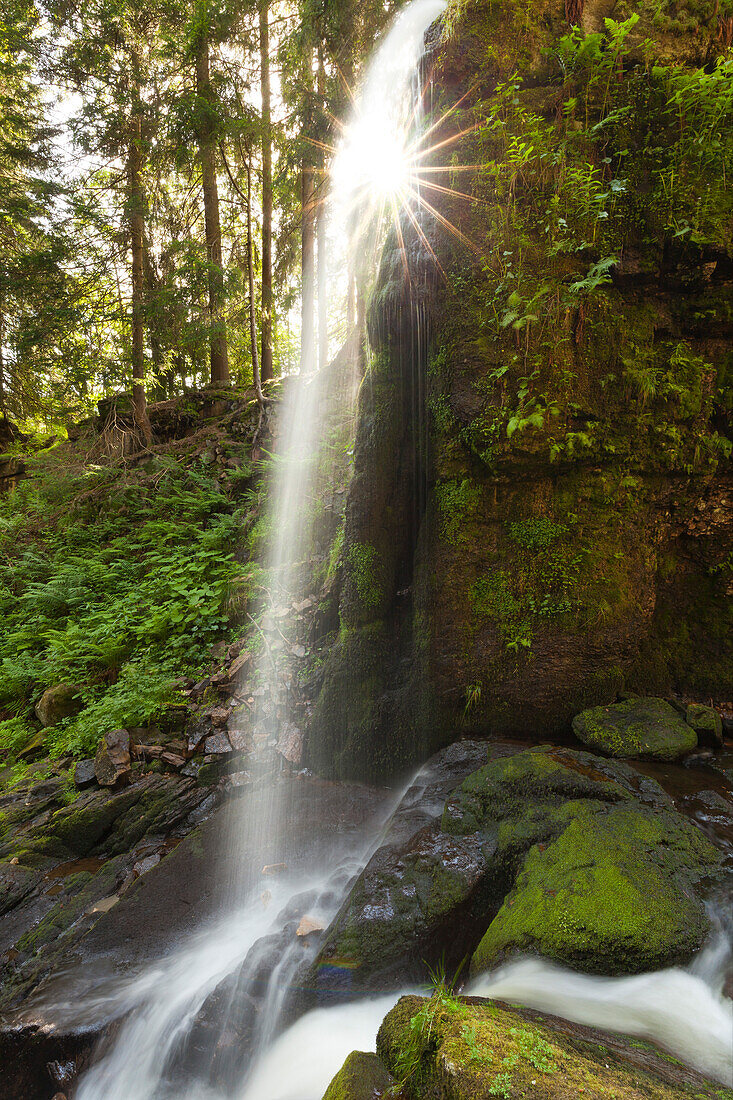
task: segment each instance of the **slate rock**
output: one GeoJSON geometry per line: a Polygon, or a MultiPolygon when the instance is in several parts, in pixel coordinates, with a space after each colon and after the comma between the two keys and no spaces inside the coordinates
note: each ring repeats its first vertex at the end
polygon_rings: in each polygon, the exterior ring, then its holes
{"type": "Polygon", "coordinates": [[[96,782],[95,763],[95,759],[85,759],[77,762],[74,771],[74,782],[76,787],[81,790],[91,787],[96,782]]]}

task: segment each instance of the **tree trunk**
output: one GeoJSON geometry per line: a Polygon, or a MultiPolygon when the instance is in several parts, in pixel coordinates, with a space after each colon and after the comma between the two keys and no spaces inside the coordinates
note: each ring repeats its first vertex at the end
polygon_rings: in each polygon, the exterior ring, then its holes
{"type": "Polygon", "coordinates": [[[315,319],[314,315],[315,295],[315,241],[313,168],[304,162],[301,175],[301,330],[300,371],[305,372],[314,369],[316,349],[315,344],[315,319]]]}
{"type": "MultiPolygon", "coordinates": [[[[328,283],[327,260],[327,204],[322,193],[317,215],[318,275],[317,279],[318,297],[318,364],[320,371],[326,367],[328,356],[328,302],[327,295],[328,283]]],[[[326,93],[326,77],[322,45],[318,48],[318,93],[321,123],[320,141],[325,144],[327,140],[325,107],[326,93]]],[[[325,190],[326,170],[326,154],[324,149],[322,156],[322,164],[323,170],[321,188],[325,190]]]]}
{"type": "Polygon", "coordinates": [[[262,235],[262,340],[261,373],[262,383],[273,378],[273,299],[272,276],[272,218],[273,196],[272,169],[271,95],[269,40],[269,0],[260,0],[259,25],[261,69],[262,123],[262,208],[263,212],[262,235]]]}
{"type": "Polygon", "coordinates": [[[225,298],[218,188],[216,169],[216,144],[210,76],[209,40],[203,33],[196,53],[196,87],[200,118],[198,138],[202,177],[206,242],[208,261],[209,311],[211,331],[210,344],[211,384],[228,385],[230,380],[225,317],[225,298]]]}
{"type": "Polygon", "coordinates": [[[251,151],[248,150],[248,154],[246,162],[247,184],[247,260],[250,334],[253,380],[259,404],[263,405],[264,401],[262,389],[259,363],[254,280],[254,267],[252,221],[252,186],[251,151]]]}
{"type": "Polygon", "coordinates": [[[131,243],[132,269],[131,273],[132,295],[131,340],[133,413],[136,424],[148,447],[152,440],[152,433],[147,411],[144,381],[145,367],[144,344],[144,220],[145,200],[142,177],[143,159],[140,118],[135,118],[132,123],[128,151],[128,220],[131,243]]]}

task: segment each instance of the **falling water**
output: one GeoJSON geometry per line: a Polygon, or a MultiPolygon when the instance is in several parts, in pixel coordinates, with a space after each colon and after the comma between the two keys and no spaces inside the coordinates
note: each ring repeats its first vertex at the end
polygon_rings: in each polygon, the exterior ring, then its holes
{"type": "MultiPolygon", "coordinates": [[[[266,625],[298,592],[300,565],[308,555],[312,533],[305,519],[317,487],[318,445],[325,381],[315,373],[286,380],[280,411],[271,513],[272,543],[267,573],[270,578],[259,668],[259,708],[254,731],[261,755],[254,765],[261,789],[254,820],[241,816],[222,859],[231,887],[231,910],[214,926],[203,930],[175,954],[90,1006],[100,1017],[125,1016],[119,1032],[81,1082],[76,1100],[309,1100],[319,1100],[349,1051],[374,1049],[377,1026],[401,993],[308,1012],[283,1030],[287,996],[302,969],[304,955],[292,932],[293,916],[305,912],[324,926],[334,915],[354,874],[364,865],[380,835],[380,829],[333,836],[275,878],[263,882],[258,870],[266,862],[288,864],[282,821],[297,821],[297,782],[271,775],[275,744],[293,724],[287,665],[274,656],[266,625]],[[227,1033],[229,1016],[252,991],[259,999],[244,1066],[234,1057],[234,1074],[223,1080],[210,1073],[210,1049],[200,1060],[193,1057],[198,1025],[214,1007],[220,1014],[215,1031],[219,1038],[227,1033]]],[[[730,1078],[731,1007],[715,984],[720,970],[720,947],[710,948],[692,970],[673,969],[639,977],[604,979],[570,973],[540,959],[521,960],[472,984],[471,993],[516,1001],[578,1021],[653,1039],[724,1082],[730,1078]]],[[[410,85],[422,54],[425,31],[444,8],[444,0],[414,0],[400,15],[377,52],[365,80],[354,119],[335,164],[332,226],[341,226],[341,240],[349,238],[346,226],[375,245],[375,224],[408,173],[409,130],[417,113],[410,85]]],[[[410,392],[419,448],[425,435],[423,366],[428,340],[426,310],[419,298],[399,307],[411,315],[396,328],[407,335],[404,350],[416,366],[410,392]]],[[[247,815],[250,799],[241,798],[241,815],[247,815]]],[[[350,249],[361,247],[351,234],[350,249]]]]}
{"type": "MultiPolygon", "coordinates": [[[[247,1084],[250,1067],[233,1055],[234,1076],[212,1073],[212,1049],[198,1050],[201,1029],[217,1010],[214,1033],[220,1042],[228,1034],[229,1022],[253,991],[260,999],[249,1040],[249,1062],[265,1059],[276,1035],[288,992],[303,963],[303,951],[292,932],[292,914],[305,897],[309,916],[325,927],[336,911],[348,885],[368,857],[375,839],[333,837],[333,843],[312,854],[297,871],[289,867],[282,822],[297,817],[297,782],[275,775],[276,750],[283,737],[296,736],[291,705],[292,678],[280,644],[272,644],[282,608],[289,608],[298,594],[313,535],[309,517],[319,486],[319,443],[328,382],[314,371],[284,380],[278,411],[269,523],[272,534],[267,570],[268,590],[260,632],[262,641],[256,679],[257,709],[252,731],[256,749],[250,770],[259,788],[256,817],[247,816],[252,800],[241,797],[241,815],[221,859],[231,898],[231,913],[157,966],[95,1004],[102,1016],[126,1016],[120,1030],[79,1084],[77,1100],[199,1100],[241,1094],[260,1100],[274,1100],[277,1091],[257,1085],[259,1069],[247,1084]],[[284,867],[277,879],[262,880],[254,870],[258,863],[284,867]]],[[[398,17],[369,67],[353,119],[334,164],[331,225],[339,227],[342,242],[358,224],[358,239],[351,238],[349,248],[356,250],[368,236],[377,250],[374,199],[383,205],[405,168],[416,117],[413,78],[424,48],[425,31],[446,5],[444,0],[415,0],[398,17]]]]}

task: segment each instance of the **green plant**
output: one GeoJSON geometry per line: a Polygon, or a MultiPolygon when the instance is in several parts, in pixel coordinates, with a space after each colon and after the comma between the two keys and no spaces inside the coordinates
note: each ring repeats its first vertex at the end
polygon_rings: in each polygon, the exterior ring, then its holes
{"type": "Polygon", "coordinates": [[[482,693],[482,685],[478,683],[469,685],[465,688],[465,697],[464,716],[468,717],[469,714],[480,705],[482,693]]]}
{"type": "Polygon", "coordinates": [[[160,716],[175,698],[173,683],[178,676],[204,668],[214,641],[232,635],[238,615],[261,586],[261,572],[255,563],[239,564],[232,548],[253,510],[230,500],[200,462],[185,466],[158,459],[138,479],[123,477],[119,469],[88,467],[66,469],[49,462],[0,504],[0,707],[18,716],[0,723],[0,754],[14,756],[31,734],[26,720],[44,688],[62,682],[82,683],[83,712],[48,732],[48,743],[55,754],[93,752],[101,731],[123,725],[139,725],[160,716]]]}
{"type": "Polygon", "coordinates": [[[441,529],[443,536],[449,544],[456,545],[462,539],[462,526],[476,514],[480,501],[480,487],[467,479],[446,481],[438,484],[435,490],[437,503],[441,519],[441,529]]]}

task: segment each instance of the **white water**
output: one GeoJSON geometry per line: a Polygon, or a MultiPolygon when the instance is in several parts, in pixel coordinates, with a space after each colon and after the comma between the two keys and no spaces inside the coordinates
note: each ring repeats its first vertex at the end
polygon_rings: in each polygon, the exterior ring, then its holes
{"type": "MultiPolygon", "coordinates": [[[[518,1003],[583,1024],[654,1041],[695,1068],[726,1084],[733,1084],[733,1003],[700,975],[709,967],[711,980],[719,975],[720,947],[716,944],[701,955],[695,972],[674,968],[638,976],[611,979],[584,975],[558,967],[538,958],[523,959],[473,982],[464,990],[467,994],[518,1003]]],[[[280,1036],[260,1062],[239,1100],[321,1100],[326,1088],[351,1051],[374,1051],[377,1031],[385,1015],[401,996],[416,990],[406,989],[369,1001],[310,1012],[280,1036]]]]}

